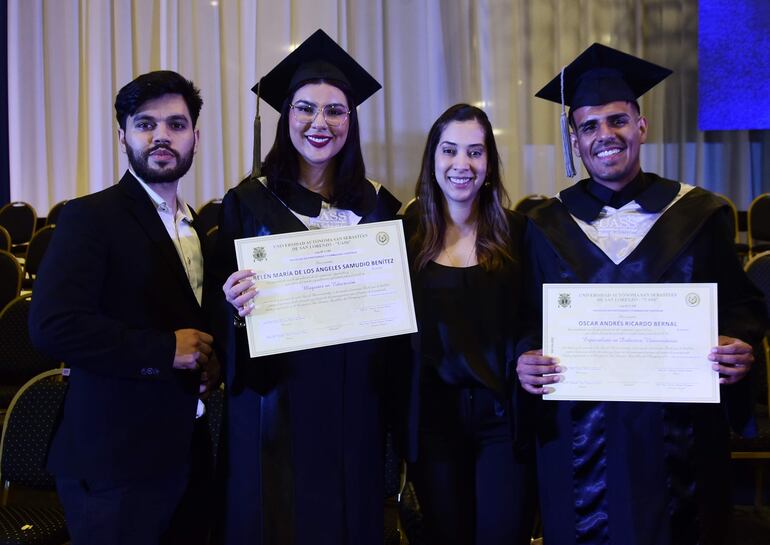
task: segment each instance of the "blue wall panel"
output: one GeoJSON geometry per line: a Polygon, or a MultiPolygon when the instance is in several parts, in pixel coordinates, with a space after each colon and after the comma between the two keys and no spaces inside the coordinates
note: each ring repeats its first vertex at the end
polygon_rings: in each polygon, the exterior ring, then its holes
{"type": "Polygon", "coordinates": [[[707,130],[770,129],[770,0],[701,0],[699,7],[699,129],[707,130]]]}

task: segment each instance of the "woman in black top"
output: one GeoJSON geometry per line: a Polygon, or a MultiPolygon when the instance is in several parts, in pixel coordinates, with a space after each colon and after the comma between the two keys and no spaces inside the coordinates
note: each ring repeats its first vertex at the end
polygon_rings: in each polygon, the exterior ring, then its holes
{"type": "Polygon", "coordinates": [[[429,132],[414,202],[407,212],[406,219],[419,331],[412,340],[420,388],[410,411],[413,444],[417,444],[417,457],[409,472],[423,510],[427,542],[432,545],[495,545],[528,544],[532,526],[534,470],[525,446],[515,441],[514,406],[515,375],[512,371],[521,285],[520,247],[525,223],[523,216],[503,209],[507,196],[500,180],[500,162],[489,119],[481,109],[459,103],[442,114],[429,132]]]}

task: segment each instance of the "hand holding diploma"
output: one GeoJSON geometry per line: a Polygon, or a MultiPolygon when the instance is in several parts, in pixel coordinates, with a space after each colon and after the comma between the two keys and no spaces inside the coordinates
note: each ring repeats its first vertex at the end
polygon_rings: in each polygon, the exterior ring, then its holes
{"type": "Polygon", "coordinates": [[[253,300],[259,291],[255,288],[256,276],[255,272],[251,270],[240,270],[230,274],[222,288],[225,295],[225,299],[230,303],[241,318],[247,316],[254,307],[253,300]]]}
{"type": "MultiPolygon", "coordinates": [[[[539,395],[553,393],[555,389],[547,385],[560,382],[563,378],[561,374],[564,370],[559,364],[558,358],[541,354],[543,350],[531,350],[520,355],[517,361],[517,373],[523,389],[529,393],[539,395]]],[[[712,369],[720,374],[719,384],[733,384],[744,378],[751,368],[754,360],[752,347],[739,339],[725,336],[719,336],[719,345],[713,348],[708,356],[709,360],[713,361],[712,369]]]]}
{"type": "Polygon", "coordinates": [[[541,350],[532,350],[524,353],[519,356],[516,369],[522,387],[528,392],[534,394],[553,393],[554,389],[547,386],[561,380],[562,367],[558,365],[558,358],[543,355],[541,350]]]}
{"type": "Polygon", "coordinates": [[[713,348],[709,357],[710,360],[716,362],[712,365],[712,369],[719,372],[720,376],[719,380],[720,384],[733,384],[744,378],[751,368],[754,361],[753,350],[750,345],[739,339],[719,335],[719,345],[713,348]]]}

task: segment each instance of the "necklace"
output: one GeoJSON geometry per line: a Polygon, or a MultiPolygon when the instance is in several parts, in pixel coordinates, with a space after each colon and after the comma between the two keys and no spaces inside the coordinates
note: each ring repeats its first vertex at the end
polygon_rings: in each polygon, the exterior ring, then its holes
{"type": "MultiPolygon", "coordinates": [[[[476,245],[476,240],[475,229],[474,231],[471,243],[465,253],[464,260],[462,254],[455,253],[454,257],[449,251],[447,246],[444,246],[442,252],[446,257],[447,261],[451,267],[468,267],[471,261],[472,256],[475,255],[476,245]]],[[[457,243],[456,247],[460,245],[457,243]]]]}
{"type": "Polygon", "coordinates": [[[468,251],[464,260],[460,263],[455,261],[447,250],[448,249],[444,248],[443,252],[446,257],[449,264],[452,267],[458,268],[463,267],[468,267],[473,251],[473,247],[468,251]]]}

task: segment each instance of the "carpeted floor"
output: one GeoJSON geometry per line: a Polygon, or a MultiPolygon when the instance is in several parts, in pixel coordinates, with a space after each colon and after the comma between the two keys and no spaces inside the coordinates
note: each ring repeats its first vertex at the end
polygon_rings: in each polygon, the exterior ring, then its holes
{"type": "MultiPolygon", "coordinates": [[[[735,506],[734,517],[734,534],[728,545],[770,545],[770,504],[757,510],[752,506],[735,506]]],[[[55,501],[55,493],[42,493],[21,488],[15,488],[12,492],[10,500],[20,502],[42,503],[46,504],[55,501]]],[[[542,544],[542,541],[534,541],[538,545],[542,544]]]]}
{"type": "Polygon", "coordinates": [[[766,545],[770,544],[770,507],[764,507],[758,510],[751,506],[739,506],[735,508],[734,519],[734,533],[729,545],[766,545]]]}

